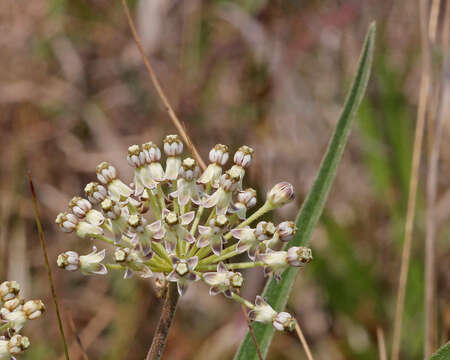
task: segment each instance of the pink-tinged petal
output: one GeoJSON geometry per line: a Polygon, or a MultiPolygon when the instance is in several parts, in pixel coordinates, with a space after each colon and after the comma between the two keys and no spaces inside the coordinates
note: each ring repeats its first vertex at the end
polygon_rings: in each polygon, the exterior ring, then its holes
{"type": "Polygon", "coordinates": [[[239,241],[237,245],[237,246],[236,250],[237,248],[238,253],[242,253],[249,249],[250,247],[250,245],[242,242],[243,241],[239,241]]]}
{"type": "Polygon", "coordinates": [[[204,201],[203,206],[203,207],[208,208],[210,208],[214,206],[218,203],[220,196],[220,194],[221,190],[220,189],[210,196],[207,197],[206,201],[204,201]]]}
{"type": "Polygon", "coordinates": [[[184,206],[188,203],[190,198],[190,194],[186,186],[184,186],[177,191],[178,203],[179,201],[180,206],[184,206]]]}
{"type": "Polygon", "coordinates": [[[150,244],[141,244],[141,251],[144,257],[146,257],[150,254],[152,253],[150,244]]]}
{"type": "Polygon", "coordinates": [[[253,261],[254,261],[258,250],[258,248],[254,246],[253,246],[248,249],[248,257],[253,261]]]}
{"type": "Polygon", "coordinates": [[[224,296],[228,298],[232,298],[232,291],[229,289],[228,289],[224,291],[224,296]]]}
{"type": "Polygon", "coordinates": [[[193,270],[197,267],[199,259],[198,260],[198,256],[194,256],[188,259],[187,260],[188,269],[193,270]]]}
{"type": "Polygon", "coordinates": [[[174,199],[178,197],[178,195],[179,191],[177,190],[175,191],[170,193],[169,196],[174,199]]]}
{"type": "Polygon", "coordinates": [[[162,211],[162,214],[163,218],[171,212],[167,209],[165,207],[162,211]]]}
{"type": "Polygon", "coordinates": [[[154,234],[153,235],[152,239],[156,240],[160,240],[165,236],[165,232],[166,232],[164,228],[161,228],[159,231],[154,234]]]}
{"type": "Polygon", "coordinates": [[[178,264],[180,261],[180,259],[175,255],[171,255],[169,256],[172,263],[174,265],[178,264]]]}
{"type": "Polygon", "coordinates": [[[263,298],[259,295],[257,295],[255,301],[255,305],[257,306],[261,306],[266,305],[266,303],[263,298]]]}
{"type": "Polygon", "coordinates": [[[254,320],[256,317],[256,312],[253,310],[252,310],[248,312],[248,316],[250,320],[254,320]]]}
{"type": "Polygon", "coordinates": [[[158,220],[148,225],[149,230],[156,233],[157,232],[162,229],[162,224],[161,220],[158,220]]]}
{"type": "Polygon", "coordinates": [[[153,276],[153,272],[151,271],[149,267],[145,266],[142,271],[141,271],[139,275],[141,276],[139,277],[145,278],[149,278],[153,276]]]}
{"type": "Polygon", "coordinates": [[[209,293],[211,296],[215,296],[221,293],[221,289],[218,287],[213,287],[215,286],[211,287],[209,293]]]}
{"type": "Polygon", "coordinates": [[[212,237],[211,238],[211,248],[214,254],[219,255],[220,255],[223,247],[221,237],[219,236],[214,236],[212,237]]]}
{"type": "Polygon", "coordinates": [[[229,207],[227,203],[227,205],[218,203],[216,206],[216,211],[217,215],[226,215],[227,212],[229,207]]]}
{"type": "Polygon", "coordinates": [[[188,286],[189,285],[185,282],[179,281],[177,283],[177,288],[180,295],[181,296],[182,296],[186,293],[188,286]]]}
{"type": "Polygon", "coordinates": [[[191,244],[195,242],[195,237],[189,233],[187,232],[185,235],[184,239],[187,243],[191,244]]]}
{"type": "Polygon", "coordinates": [[[232,229],[231,232],[231,233],[233,237],[240,240],[248,231],[248,227],[244,228],[236,229],[232,229]]]}
{"type": "Polygon", "coordinates": [[[193,211],[191,211],[181,216],[181,224],[184,225],[189,225],[187,224],[191,223],[195,216],[195,212],[193,211]]]}
{"type": "Polygon", "coordinates": [[[176,282],[178,281],[178,277],[175,271],[173,271],[167,275],[166,280],[172,282],[176,282]]]}
{"type": "Polygon", "coordinates": [[[217,273],[215,272],[208,272],[203,274],[204,281],[209,284],[213,282],[215,279],[217,275],[217,273]]]}
{"type": "Polygon", "coordinates": [[[94,271],[92,271],[93,274],[104,275],[108,273],[106,266],[102,264],[98,264],[98,270],[94,271]]]}
{"type": "Polygon", "coordinates": [[[222,261],[218,263],[217,268],[217,272],[220,273],[227,273],[228,271],[228,270],[225,264],[222,261]]]}
{"type": "Polygon", "coordinates": [[[124,274],[124,279],[128,279],[132,277],[133,275],[133,271],[128,268],[127,268],[124,274]]]}
{"type": "Polygon", "coordinates": [[[203,234],[210,230],[210,227],[199,225],[198,226],[198,230],[200,234],[203,234]]]}
{"type": "Polygon", "coordinates": [[[209,245],[209,241],[208,237],[204,236],[201,235],[198,239],[196,246],[199,248],[203,248],[209,245]]]}
{"type": "Polygon", "coordinates": [[[240,209],[237,207],[231,202],[229,203],[228,212],[233,214],[234,213],[238,212],[240,209]]]}
{"type": "Polygon", "coordinates": [[[170,253],[174,253],[175,251],[176,245],[177,244],[172,242],[172,241],[167,240],[165,241],[165,245],[166,251],[168,251],[170,253]]]}

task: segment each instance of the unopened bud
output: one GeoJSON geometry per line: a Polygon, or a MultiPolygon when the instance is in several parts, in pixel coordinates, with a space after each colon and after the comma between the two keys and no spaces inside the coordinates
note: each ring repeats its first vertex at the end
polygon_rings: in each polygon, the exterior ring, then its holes
{"type": "Polygon", "coordinates": [[[294,190],[293,186],[289,183],[285,182],[280,182],[273,187],[267,194],[267,201],[275,208],[280,207],[292,201],[295,197],[294,190]]]}

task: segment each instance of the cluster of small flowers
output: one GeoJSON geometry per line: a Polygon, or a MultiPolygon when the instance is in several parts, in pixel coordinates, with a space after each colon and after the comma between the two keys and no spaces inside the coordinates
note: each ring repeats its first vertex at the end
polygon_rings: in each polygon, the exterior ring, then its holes
{"type": "Polygon", "coordinates": [[[23,353],[30,345],[28,337],[21,335],[20,332],[27,321],[37,319],[45,311],[45,307],[41,300],[30,300],[26,301],[19,296],[20,286],[16,281],[6,281],[0,284],[0,360],[7,360],[14,359],[14,355],[23,353]]]}
{"type": "Polygon", "coordinates": [[[248,210],[257,204],[256,190],[243,188],[243,178],[253,159],[253,149],[247,146],[241,146],[233,156],[234,165],[225,172],[223,167],[229,159],[228,145],[216,144],[209,153],[210,163],[202,174],[195,160],[189,157],[182,160],[183,144],[177,135],[169,135],[164,140],[163,149],[166,155],[165,169],[161,162],[161,150],[152,142],[129,146],[127,160],[134,169],[134,181],[129,186],[118,178],[116,169],[109,163],[103,162],[97,166],[97,182],[88,183],[84,189],[87,198],[75,197],[69,203],[70,212],[60,213],[55,222],[65,233],[75,232],[80,238],[101,240],[114,246],[113,263],[103,264],[106,250],[98,251],[95,246],[92,253],[80,256],[76,251],[68,251],[60,255],[57,260],[58,266],[70,271],[80,270],[83,274],[106,274],[108,269],[123,269],[125,279],[135,274],[144,278],[151,277],[161,286],[167,281],[176,282],[180,295],[184,294],[190,282],[201,280],[209,286],[211,295],[223,294],[245,305],[251,310],[249,314],[253,320],[273,324],[277,330],[293,329],[294,319],[285,312],[277,313],[259,296],[254,305],[238,295],[243,282],[243,275],[238,270],[255,267],[264,267],[266,275],[272,274],[277,280],[289,266],[302,266],[312,260],[311,250],[304,247],[292,247],[286,250],[278,250],[295,235],[296,227],[291,220],[275,225],[271,222],[259,221],[254,228],[249,226],[264,214],[293,200],[295,191],[289,183],[283,182],[276,185],[268,192],[266,202],[256,211],[248,216],[248,210]],[[250,261],[230,263],[232,258],[246,251],[250,261]]]}

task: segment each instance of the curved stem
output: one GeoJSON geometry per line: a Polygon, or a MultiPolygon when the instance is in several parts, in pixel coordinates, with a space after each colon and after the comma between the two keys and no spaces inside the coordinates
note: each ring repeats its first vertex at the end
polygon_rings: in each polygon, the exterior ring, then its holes
{"type": "Polygon", "coordinates": [[[179,295],[176,283],[172,282],[168,284],[168,288],[162,310],[161,316],[158,323],[153,339],[152,344],[146,357],[146,360],[157,360],[161,359],[166,342],[169,332],[170,328],[172,324],[176,309],[177,304],[179,299],[179,295]]]}

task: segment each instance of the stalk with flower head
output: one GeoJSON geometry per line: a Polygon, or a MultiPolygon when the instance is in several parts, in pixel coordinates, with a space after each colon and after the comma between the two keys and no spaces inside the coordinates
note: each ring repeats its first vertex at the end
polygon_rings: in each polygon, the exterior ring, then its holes
{"type": "Polygon", "coordinates": [[[57,262],[58,266],[70,271],[80,270],[83,274],[106,274],[108,269],[123,270],[125,279],[135,275],[145,278],[153,278],[157,286],[163,286],[168,282],[176,283],[179,294],[183,296],[192,282],[201,281],[210,287],[210,295],[222,294],[248,307],[250,311],[249,316],[256,321],[271,324],[278,330],[292,330],[295,324],[293,318],[286,312],[278,313],[259,296],[253,304],[239,296],[239,289],[245,284],[241,270],[256,267],[264,268],[265,274],[279,279],[284,271],[291,266],[301,267],[312,260],[311,249],[301,247],[279,250],[295,234],[296,228],[292,221],[284,221],[277,225],[264,221],[258,221],[265,213],[280,207],[294,199],[294,190],[291,184],[282,182],[274,186],[267,194],[267,201],[257,210],[250,214],[250,209],[256,205],[256,190],[243,187],[244,176],[253,159],[254,150],[247,146],[241,146],[233,156],[234,163],[229,170],[223,169],[229,158],[229,147],[218,143],[209,152],[210,164],[201,175],[195,160],[189,157],[182,159],[183,145],[177,135],[169,135],[164,139],[165,167],[161,164],[161,151],[153,142],[129,146],[127,161],[134,169],[134,182],[128,185],[118,178],[116,168],[104,161],[97,168],[98,183],[92,182],[85,187],[86,199],[77,196],[70,201],[69,212],[58,214],[56,224],[66,233],[73,232],[81,238],[102,241],[113,247],[110,263],[104,263],[106,252],[95,248],[90,254],[80,255],[74,251],[67,251],[59,256],[57,262]],[[235,263],[234,258],[247,252],[248,261],[235,263]]]}
{"type": "Polygon", "coordinates": [[[15,281],[4,281],[0,286],[0,360],[6,360],[15,359],[14,356],[22,353],[30,347],[30,342],[28,338],[20,333],[28,320],[33,320],[39,318],[45,310],[45,306],[41,300],[31,300],[25,301],[20,295],[20,285],[15,281]]]}

